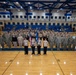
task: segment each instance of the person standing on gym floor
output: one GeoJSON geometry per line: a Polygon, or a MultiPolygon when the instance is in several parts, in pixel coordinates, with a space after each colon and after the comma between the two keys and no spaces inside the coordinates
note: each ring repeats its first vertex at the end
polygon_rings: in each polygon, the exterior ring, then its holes
{"type": "Polygon", "coordinates": [[[48,42],[45,38],[43,42],[44,51],[44,55],[45,55],[47,50],[48,42]]]}
{"type": "Polygon", "coordinates": [[[25,37],[24,42],[24,48],[25,54],[28,54],[28,41],[25,37]]]}

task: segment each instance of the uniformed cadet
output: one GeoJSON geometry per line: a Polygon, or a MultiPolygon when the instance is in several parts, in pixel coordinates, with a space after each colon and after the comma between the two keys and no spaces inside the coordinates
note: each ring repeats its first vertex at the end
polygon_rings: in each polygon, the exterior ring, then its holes
{"type": "Polygon", "coordinates": [[[25,54],[28,54],[28,41],[25,37],[24,42],[24,48],[25,54]]]}
{"type": "Polygon", "coordinates": [[[35,44],[36,46],[35,38],[32,38],[31,42],[32,54],[35,54],[35,44]]]}
{"type": "Polygon", "coordinates": [[[0,36],[0,44],[3,49],[4,47],[4,41],[1,33],[0,36]]]}
{"type": "Polygon", "coordinates": [[[23,43],[23,38],[20,33],[19,36],[17,38],[20,49],[21,48],[23,43]]]}
{"type": "Polygon", "coordinates": [[[65,34],[63,46],[65,47],[62,49],[67,50],[68,42],[68,36],[69,35],[65,34]]]}
{"type": "Polygon", "coordinates": [[[51,34],[50,37],[50,44],[51,50],[53,50],[54,42],[54,34],[51,34]]]}
{"type": "Polygon", "coordinates": [[[11,48],[11,45],[12,37],[10,33],[8,33],[6,39],[6,43],[9,48],[11,48]]]}
{"type": "Polygon", "coordinates": [[[48,42],[45,38],[43,42],[44,52],[44,56],[46,54],[48,45],[48,42]]]}
{"type": "Polygon", "coordinates": [[[61,37],[59,33],[58,33],[56,38],[56,42],[57,50],[60,50],[61,41],[61,37]]]}
{"type": "Polygon", "coordinates": [[[72,49],[71,45],[72,47],[73,39],[71,35],[70,36],[69,34],[68,41],[68,50],[71,50],[72,49]]]}
{"type": "Polygon", "coordinates": [[[14,46],[14,48],[17,48],[17,38],[16,34],[13,34],[12,38],[12,42],[14,46]]]}
{"type": "Polygon", "coordinates": [[[76,36],[73,36],[73,49],[71,50],[76,50],[76,36]]]}
{"type": "Polygon", "coordinates": [[[40,50],[41,52],[41,48],[42,40],[41,42],[40,38],[38,38],[38,42],[37,46],[38,54],[41,54],[40,50]]]}
{"type": "Polygon", "coordinates": [[[42,41],[42,34],[43,33],[39,32],[39,37],[42,41]]]}

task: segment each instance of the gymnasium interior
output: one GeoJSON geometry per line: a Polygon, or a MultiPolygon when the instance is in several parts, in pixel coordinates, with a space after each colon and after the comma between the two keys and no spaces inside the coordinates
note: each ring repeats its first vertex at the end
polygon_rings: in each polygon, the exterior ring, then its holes
{"type": "Polygon", "coordinates": [[[76,50],[76,0],[0,0],[0,75],[76,75],[76,53],[75,54],[76,50]],[[28,38],[28,55],[25,54],[23,40],[25,39],[23,38],[28,38]],[[32,53],[31,44],[32,35],[35,39],[35,43],[36,41],[35,48],[35,52],[34,56],[32,53]],[[40,55],[36,54],[38,53],[37,47],[38,39],[41,38],[41,51],[40,49],[41,54],[40,55]],[[46,54],[45,56],[44,54],[44,39],[45,37],[48,43],[46,54]],[[17,39],[16,43],[13,43],[12,38],[14,36],[18,37],[17,38],[17,39]],[[20,41],[20,46],[19,43],[18,39],[19,35],[23,37],[22,41],[20,41]]]}

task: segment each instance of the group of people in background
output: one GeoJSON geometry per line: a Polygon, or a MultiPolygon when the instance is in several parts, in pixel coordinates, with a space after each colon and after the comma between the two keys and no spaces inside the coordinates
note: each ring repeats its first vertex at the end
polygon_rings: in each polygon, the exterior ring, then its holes
{"type": "Polygon", "coordinates": [[[51,50],[53,50],[53,48],[57,48],[57,50],[60,50],[60,48],[63,48],[63,50],[67,50],[68,47],[68,50],[72,50],[70,49],[75,50],[76,48],[76,35],[72,35],[71,32],[56,32],[49,30],[45,30],[47,31],[43,30],[42,31],[36,30],[26,30],[28,29],[24,30],[23,29],[15,31],[13,30],[9,32],[6,31],[1,34],[0,37],[0,44],[2,47],[2,48],[6,47],[4,45],[6,44],[10,49],[12,45],[10,44],[13,44],[14,48],[17,48],[19,46],[21,49],[23,45],[24,46],[25,52],[25,54],[28,54],[28,42],[29,40],[32,50],[32,54],[35,54],[35,48],[36,46],[38,50],[38,54],[40,54],[41,47],[42,41],[43,39],[44,54],[46,54],[47,46],[48,46],[48,42],[49,42],[51,50]]]}

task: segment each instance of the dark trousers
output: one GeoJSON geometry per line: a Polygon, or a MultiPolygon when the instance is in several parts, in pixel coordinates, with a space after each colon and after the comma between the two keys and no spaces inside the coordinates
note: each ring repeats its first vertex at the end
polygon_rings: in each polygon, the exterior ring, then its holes
{"type": "Polygon", "coordinates": [[[48,47],[44,47],[44,54],[46,54],[47,48],[48,47]]]}
{"type": "Polygon", "coordinates": [[[35,46],[31,46],[32,50],[32,54],[35,54],[35,46]]]}
{"type": "Polygon", "coordinates": [[[28,46],[24,46],[25,54],[28,54],[28,46]]]}
{"type": "Polygon", "coordinates": [[[40,54],[41,46],[39,45],[37,46],[38,54],[40,54]]]}

